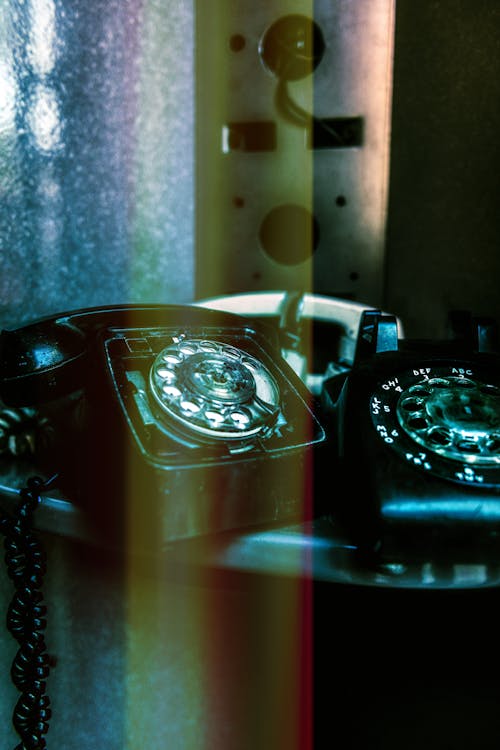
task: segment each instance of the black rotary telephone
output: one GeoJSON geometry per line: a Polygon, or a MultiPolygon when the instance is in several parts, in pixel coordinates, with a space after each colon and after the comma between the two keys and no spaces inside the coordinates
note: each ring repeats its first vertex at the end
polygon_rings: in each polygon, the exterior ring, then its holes
{"type": "MultiPolygon", "coordinates": [[[[313,452],[326,444],[327,435],[317,415],[318,405],[306,386],[282,356],[276,329],[234,314],[192,306],[128,305],[75,311],[40,320],[0,335],[0,398],[6,408],[1,419],[11,421],[15,437],[16,419],[31,426],[21,437],[37,444],[36,465],[43,477],[56,474],[59,492],[82,510],[96,542],[141,555],[157,554],[168,542],[234,529],[302,520],[313,515],[310,487],[314,470],[313,452]]],[[[16,515],[1,522],[6,540],[8,572],[17,588],[9,612],[9,628],[21,645],[11,674],[21,696],[12,720],[23,741],[19,747],[43,749],[50,711],[44,685],[49,667],[43,636],[45,624],[41,590],[44,567],[43,549],[32,527],[32,516],[48,483],[34,476],[23,491],[16,515]]]]}
{"type": "Polygon", "coordinates": [[[121,545],[125,536],[144,551],[157,550],[167,541],[254,525],[300,518],[312,511],[303,506],[305,476],[310,469],[309,452],[327,441],[309,390],[282,357],[276,332],[265,324],[257,325],[238,315],[195,307],[148,305],[81,310],[41,320],[14,331],[3,331],[0,340],[0,398],[9,407],[35,407],[52,426],[53,440],[41,441],[40,459],[45,475],[60,474],[58,484],[67,496],[85,510],[101,537],[121,545]],[[128,521],[123,510],[124,497],[128,504],[128,521]]]}
{"type": "Polygon", "coordinates": [[[360,324],[353,368],[347,373],[325,380],[322,397],[324,406],[332,416],[331,431],[336,434],[339,460],[335,497],[331,504],[332,510],[363,554],[374,559],[398,561],[421,560],[469,562],[500,561],[500,354],[497,325],[492,319],[475,317],[466,311],[453,311],[448,318],[448,339],[436,341],[399,339],[395,317],[373,310],[364,312],[360,324]]]}

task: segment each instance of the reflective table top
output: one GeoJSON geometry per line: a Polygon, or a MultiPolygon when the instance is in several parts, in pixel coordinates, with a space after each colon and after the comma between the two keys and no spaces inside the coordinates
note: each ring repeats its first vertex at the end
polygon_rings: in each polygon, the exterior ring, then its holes
{"type": "MultiPolygon", "coordinates": [[[[401,555],[396,560],[379,557],[368,560],[357,546],[347,539],[333,519],[324,515],[308,522],[245,529],[167,543],[162,550],[165,565],[180,566],[186,569],[199,568],[215,569],[233,574],[248,574],[264,576],[301,577],[321,582],[390,589],[457,590],[500,587],[500,558],[492,561],[485,553],[484,559],[476,555],[473,561],[441,555],[437,558],[421,554],[417,557],[409,551],[407,558],[401,555]]],[[[84,544],[99,545],[85,512],[53,489],[48,489],[36,513],[35,524],[39,532],[63,536],[84,544]]],[[[33,473],[30,469],[7,464],[0,475],[0,509],[7,513],[13,512],[17,502],[19,490],[33,473]]]]}

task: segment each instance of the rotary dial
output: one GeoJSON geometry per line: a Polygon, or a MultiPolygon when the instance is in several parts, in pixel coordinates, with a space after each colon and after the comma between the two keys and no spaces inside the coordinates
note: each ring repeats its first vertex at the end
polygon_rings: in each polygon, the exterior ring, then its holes
{"type": "Polygon", "coordinates": [[[228,344],[212,340],[183,339],[172,344],[159,353],[154,362],[150,372],[151,391],[164,416],[179,428],[209,439],[238,439],[251,437],[264,432],[273,426],[279,414],[280,401],[277,383],[269,371],[261,362],[244,351],[228,344]]]}
{"type": "Polygon", "coordinates": [[[479,465],[500,464],[500,389],[494,385],[483,383],[474,379],[451,376],[446,378],[433,378],[421,381],[410,388],[400,396],[397,406],[397,413],[400,424],[407,433],[420,444],[448,458],[468,461],[479,465]]]}
{"type": "Polygon", "coordinates": [[[371,414],[379,437],[409,461],[420,468],[458,481],[481,484],[496,484],[500,482],[500,388],[493,378],[465,367],[444,366],[420,368],[400,373],[380,384],[371,399],[371,414]]]}

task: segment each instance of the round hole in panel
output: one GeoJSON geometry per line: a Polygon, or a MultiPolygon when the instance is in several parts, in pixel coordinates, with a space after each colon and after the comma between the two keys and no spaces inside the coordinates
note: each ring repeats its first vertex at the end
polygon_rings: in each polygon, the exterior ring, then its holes
{"type": "Polygon", "coordinates": [[[311,74],[322,60],[325,49],[325,41],[320,27],[309,17],[299,14],[290,14],[280,18],[271,25],[266,31],[259,46],[259,52],[265,67],[279,79],[289,81],[301,79],[311,74]]]}
{"type": "Polygon", "coordinates": [[[296,265],[310,259],[319,244],[319,225],[313,214],[303,206],[295,204],[284,204],[273,208],[265,217],[259,231],[259,238],[261,246],[265,253],[280,265],[296,265]]]}

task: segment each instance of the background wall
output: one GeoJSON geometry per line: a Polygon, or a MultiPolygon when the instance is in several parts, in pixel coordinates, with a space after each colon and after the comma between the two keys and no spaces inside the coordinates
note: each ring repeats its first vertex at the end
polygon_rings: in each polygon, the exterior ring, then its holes
{"type": "Polygon", "coordinates": [[[500,296],[498,292],[500,277],[500,138],[500,4],[494,0],[420,0],[397,0],[396,17],[390,183],[386,253],[385,305],[404,319],[407,335],[437,335],[442,331],[447,310],[451,308],[465,308],[500,318],[500,296]]]}
{"type": "Polygon", "coordinates": [[[193,69],[193,7],[191,1],[164,4],[150,0],[128,0],[124,2],[48,0],[0,1],[0,254],[3,262],[0,283],[0,324],[5,327],[45,314],[87,306],[134,302],[186,301],[193,297],[193,189],[194,132],[193,69]]]}
{"type": "MultiPolygon", "coordinates": [[[[314,284],[316,291],[347,294],[368,304],[381,304],[402,317],[408,335],[439,335],[448,308],[465,307],[500,317],[497,287],[500,275],[498,191],[500,53],[498,35],[500,8],[496,0],[399,0],[395,5],[394,61],[384,82],[377,72],[369,90],[389,102],[387,87],[393,84],[387,222],[379,194],[376,229],[367,231],[365,206],[372,205],[364,175],[374,154],[381,171],[375,181],[385,193],[385,176],[374,140],[369,148],[317,153],[314,190],[322,221],[322,240],[313,268],[278,267],[254,246],[259,221],[252,230],[253,200],[228,206],[223,243],[202,235],[195,260],[195,215],[210,217],[210,182],[203,185],[195,208],[195,46],[195,5],[191,0],[169,7],[147,0],[129,0],[125,3],[71,3],[42,0],[20,3],[13,0],[0,4],[0,247],[2,262],[0,285],[0,325],[7,326],[61,309],[118,302],[185,302],[208,293],[314,284]],[[223,258],[218,265],[220,289],[204,289],[205,279],[194,280],[203,249],[211,244],[223,258]],[[379,294],[381,271],[385,274],[384,295],[379,294]]],[[[392,1],[327,3],[296,0],[276,5],[276,13],[313,12],[322,20],[328,46],[316,75],[315,107],[320,116],[366,114],[367,89],[356,71],[366,68],[366,50],[392,42],[375,34],[376,29],[392,30],[388,22],[362,37],[364,12],[374,8],[388,20],[392,1]]],[[[269,2],[255,16],[245,51],[231,54],[238,60],[248,59],[271,11],[269,2]]],[[[267,96],[253,93],[257,113],[270,102],[275,83],[254,54],[254,67],[267,96]]],[[[239,0],[227,34],[242,32],[247,5],[239,0]]],[[[290,192],[288,176],[273,167],[277,201],[290,192]]],[[[385,132],[374,108],[365,123],[368,132],[385,132]]],[[[200,34],[205,50],[224,49],[228,38],[208,40],[200,34]]],[[[281,137],[289,131],[297,146],[298,129],[281,124],[281,137]]],[[[250,193],[263,200],[253,180],[250,193]]],[[[245,154],[224,154],[239,163],[245,154]]],[[[302,81],[293,90],[300,100],[302,81]]],[[[204,113],[198,103],[198,127],[204,113]]],[[[254,163],[257,177],[263,160],[254,163]]]]}

